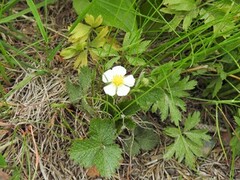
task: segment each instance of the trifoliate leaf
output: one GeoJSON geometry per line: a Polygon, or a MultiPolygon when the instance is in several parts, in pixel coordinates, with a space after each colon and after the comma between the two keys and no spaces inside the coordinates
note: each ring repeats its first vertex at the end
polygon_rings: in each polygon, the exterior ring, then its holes
{"type": "Polygon", "coordinates": [[[90,129],[89,138],[81,140],[74,141],[71,147],[69,152],[71,159],[78,163],[84,167],[88,168],[89,167],[95,166],[102,176],[106,177],[110,177],[115,171],[119,166],[120,162],[122,158],[121,154],[122,152],[118,145],[115,144],[114,141],[116,138],[116,128],[115,130],[112,120],[107,120],[95,119],[90,121],[90,129]]]}
{"type": "Polygon", "coordinates": [[[210,140],[210,136],[206,135],[207,131],[203,130],[197,130],[192,128],[199,123],[200,119],[200,113],[198,112],[194,112],[193,114],[188,116],[186,121],[184,122],[186,123],[184,129],[182,130],[178,128],[172,127],[168,127],[164,130],[165,134],[175,138],[175,139],[174,143],[167,147],[167,150],[164,156],[165,159],[169,159],[173,157],[175,153],[175,156],[178,160],[180,162],[184,160],[186,164],[187,165],[191,168],[195,168],[195,161],[196,157],[198,157],[203,156],[203,152],[202,149],[204,146],[204,142],[208,141],[210,140]],[[176,132],[174,135],[174,131],[176,132]]]}

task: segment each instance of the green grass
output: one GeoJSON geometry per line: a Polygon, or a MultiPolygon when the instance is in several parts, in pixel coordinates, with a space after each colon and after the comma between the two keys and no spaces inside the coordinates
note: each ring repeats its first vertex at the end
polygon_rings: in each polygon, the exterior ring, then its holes
{"type": "MultiPolygon", "coordinates": [[[[224,128],[234,132],[237,127],[233,117],[240,107],[240,33],[239,12],[229,9],[230,13],[225,13],[224,8],[219,8],[218,3],[228,3],[224,1],[215,2],[209,1],[196,6],[200,9],[205,8],[209,13],[221,11],[222,15],[209,22],[205,22],[204,15],[200,14],[194,19],[187,30],[182,30],[182,21],[175,29],[171,21],[174,15],[179,13],[184,17],[189,11],[178,11],[176,6],[170,15],[163,12],[163,3],[153,0],[142,1],[134,0],[128,8],[127,4],[111,15],[115,21],[107,20],[108,25],[115,24],[119,19],[118,13],[130,12],[137,15],[137,23],[142,32],[141,38],[151,41],[150,47],[141,54],[135,54],[134,57],[142,58],[147,64],[140,66],[130,65],[126,58],[128,51],[118,51],[121,57],[115,64],[125,66],[129,74],[132,72],[138,83],[131,91],[127,98],[106,97],[102,89],[103,85],[101,77],[107,63],[112,57],[106,56],[97,60],[88,59],[88,66],[94,73],[90,89],[86,94],[82,95],[84,103],[71,103],[68,96],[66,84],[68,78],[76,85],[78,81],[79,72],[73,69],[74,58],[65,61],[59,54],[61,50],[69,46],[67,38],[79,22],[84,22],[84,15],[89,12],[104,12],[100,9],[92,10],[93,4],[85,9],[77,16],[72,7],[67,5],[72,1],[62,2],[53,0],[33,1],[9,0],[11,1],[2,1],[0,8],[0,32],[2,37],[0,43],[0,119],[4,122],[10,122],[16,127],[20,127],[29,135],[24,137],[18,132],[8,134],[14,142],[17,138],[19,143],[13,143],[12,147],[21,148],[21,153],[16,163],[12,163],[13,157],[20,154],[8,147],[9,152],[1,151],[9,161],[9,169],[4,169],[10,174],[14,174],[13,168],[17,168],[26,179],[38,179],[45,170],[39,169],[34,169],[34,148],[31,136],[26,130],[27,124],[32,126],[39,152],[42,159],[46,154],[47,150],[41,147],[41,143],[45,143],[50,153],[48,161],[64,156],[65,160],[59,159],[60,165],[42,160],[42,168],[54,170],[67,164],[63,163],[69,162],[73,170],[67,169],[64,175],[78,176],[78,166],[69,161],[68,152],[72,140],[78,138],[83,139],[88,137],[88,125],[92,118],[109,118],[121,124],[124,112],[132,112],[131,116],[124,117],[136,121],[136,126],[146,123],[143,116],[147,119],[147,123],[154,124],[152,131],[156,131],[167,140],[160,143],[169,145],[169,138],[162,133],[163,127],[174,125],[169,116],[163,123],[161,119],[161,108],[152,114],[150,109],[145,111],[139,107],[135,112],[134,105],[139,106],[139,100],[148,96],[155,88],[163,88],[164,92],[169,93],[169,101],[177,102],[174,95],[178,93],[171,83],[172,75],[181,70],[179,81],[188,76],[197,82],[197,86],[188,92],[190,96],[181,95],[180,99],[186,104],[186,112],[182,112],[181,117],[186,117],[189,112],[200,111],[202,116],[202,123],[211,123],[216,127],[217,137],[225,159],[231,160],[231,178],[234,178],[235,160],[223,142],[220,129],[224,128]],[[172,69],[157,80],[152,73],[154,69],[162,66],[169,62],[173,63],[172,69]],[[234,22],[233,26],[228,26],[228,31],[216,33],[216,26],[226,20],[234,22]],[[151,87],[143,85],[143,77],[153,84],[151,87]],[[204,120],[203,115],[207,116],[208,121],[204,120]],[[208,9],[207,6],[215,4],[215,5],[208,9]],[[69,32],[66,30],[72,24],[69,32]],[[166,82],[166,88],[161,86],[166,82]],[[126,102],[123,107],[120,102],[126,102]],[[225,125],[230,122],[232,126],[225,125]]],[[[128,21],[124,21],[118,28],[124,27],[120,30],[110,26],[111,31],[109,35],[121,45],[125,34],[124,29],[128,21]]],[[[124,139],[132,134],[132,129],[124,126],[117,130],[120,135],[116,142],[124,144],[124,139]]],[[[115,10],[114,1],[107,2],[104,6],[115,10]]],[[[134,160],[130,157],[123,160],[125,164],[134,160]]],[[[96,30],[89,39],[88,44],[99,31],[96,30]]],[[[166,148],[162,146],[158,154],[163,154],[166,148]]],[[[88,49],[95,48],[88,45],[88,49]]],[[[46,175],[52,177],[51,172],[46,175]]],[[[240,6],[236,2],[235,7],[240,6]]],[[[225,4],[225,8],[231,7],[225,4]]],[[[178,129],[182,128],[179,124],[178,129]]],[[[5,128],[0,126],[1,130],[5,128]]],[[[164,7],[168,7],[167,3],[164,7]]]]}

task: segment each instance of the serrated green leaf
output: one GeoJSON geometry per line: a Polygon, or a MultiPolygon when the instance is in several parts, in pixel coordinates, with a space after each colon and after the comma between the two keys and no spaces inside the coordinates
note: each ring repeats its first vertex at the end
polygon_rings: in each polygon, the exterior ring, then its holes
{"type": "Polygon", "coordinates": [[[147,151],[153,149],[159,142],[159,138],[157,134],[153,132],[153,130],[146,129],[140,128],[136,128],[136,131],[135,138],[139,145],[141,149],[147,151]]]}
{"type": "Polygon", "coordinates": [[[204,142],[210,140],[210,136],[206,135],[207,131],[203,130],[191,130],[194,126],[198,124],[200,119],[199,117],[200,113],[196,112],[192,113],[194,114],[188,116],[186,121],[185,122],[185,126],[184,130],[180,130],[176,128],[172,127],[167,127],[164,132],[171,137],[174,137],[175,139],[174,143],[167,148],[167,152],[165,153],[164,158],[170,159],[175,153],[175,156],[178,160],[180,162],[184,160],[185,160],[186,165],[187,165],[192,168],[196,167],[195,166],[195,157],[199,157],[204,155],[203,154],[202,148],[204,147],[204,142]],[[174,134],[174,131],[179,132],[178,135],[174,134]]]}
{"type": "Polygon", "coordinates": [[[186,165],[193,169],[195,168],[195,163],[196,159],[194,155],[191,151],[188,151],[188,152],[185,157],[185,161],[186,165]]]}
{"type": "Polygon", "coordinates": [[[88,91],[88,90],[91,86],[92,80],[92,73],[90,69],[86,66],[84,68],[83,66],[80,70],[79,77],[79,86],[81,87],[83,95],[86,95],[88,91]]]}
{"type": "Polygon", "coordinates": [[[122,152],[120,148],[116,145],[115,144],[113,145],[107,146],[102,149],[96,154],[95,159],[95,164],[101,175],[105,177],[111,177],[119,166],[122,158],[121,154],[122,152]]]}
{"type": "Polygon", "coordinates": [[[66,86],[67,92],[69,96],[71,102],[74,103],[78,102],[81,98],[82,94],[82,92],[80,86],[76,85],[72,83],[68,80],[67,79],[66,86]]]}
{"type": "Polygon", "coordinates": [[[93,119],[90,123],[89,134],[91,137],[92,138],[97,141],[100,142],[105,145],[114,143],[114,141],[116,138],[116,129],[115,129],[113,121],[109,120],[93,119]]]}
{"type": "Polygon", "coordinates": [[[185,138],[185,141],[187,145],[188,143],[189,151],[191,151],[195,156],[199,157],[203,156],[202,151],[202,149],[204,146],[202,142],[200,146],[196,144],[196,143],[191,140],[187,138],[185,138]]]}
{"type": "Polygon", "coordinates": [[[172,121],[174,122],[176,126],[178,126],[180,121],[181,121],[181,113],[177,106],[175,105],[177,104],[176,100],[174,101],[173,99],[169,99],[169,103],[168,104],[170,113],[171,121],[172,121]]]}
{"type": "Polygon", "coordinates": [[[180,134],[181,136],[181,133],[178,128],[172,127],[168,127],[164,129],[164,133],[169,136],[175,138],[179,137],[180,134]]]}
{"type": "Polygon", "coordinates": [[[90,125],[89,131],[90,131],[89,135],[90,137],[86,139],[74,141],[71,147],[69,152],[71,159],[83,166],[86,167],[96,166],[101,175],[105,177],[110,177],[115,171],[118,167],[122,158],[121,154],[122,152],[118,145],[114,144],[114,140],[116,139],[116,131],[114,127],[113,122],[109,120],[93,119],[95,120],[91,120],[90,125]]]}
{"type": "MultiPolygon", "coordinates": [[[[67,91],[70,98],[70,100],[72,103],[76,103],[77,102],[85,96],[86,96],[91,85],[92,79],[92,73],[88,67],[83,67],[80,69],[79,80],[78,84],[74,84],[67,80],[66,85],[67,91]]],[[[83,102],[86,103],[88,102],[83,102]]]]}
{"type": "Polygon", "coordinates": [[[168,146],[165,153],[164,152],[163,158],[167,160],[171,159],[173,156],[176,150],[175,151],[177,144],[175,142],[174,143],[168,146]]]}
{"type": "Polygon", "coordinates": [[[195,127],[200,121],[200,113],[201,112],[197,111],[195,112],[191,115],[189,115],[184,124],[184,131],[188,131],[195,127]]]}
{"type": "Polygon", "coordinates": [[[73,0],[73,6],[78,15],[83,15],[87,13],[92,15],[95,17],[99,16],[97,15],[102,15],[103,19],[103,24],[116,27],[128,32],[132,31],[137,30],[136,21],[136,15],[135,11],[133,7],[133,2],[128,0],[120,0],[122,1],[116,0],[94,0],[90,2],[89,0],[73,0]]]}
{"type": "Polygon", "coordinates": [[[187,138],[191,139],[191,141],[192,141],[198,145],[199,146],[203,146],[203,142],[202,139],[197,135],[199,134],[189,131],[191,132],[185,132],[184,135],[186,135],[187,138]]]}
{"type": "Polygon", "coordinates": [[[184,159],[186,152],[187,154],[188,148],[189,147],[185,146],[186,142],[185,144],[185,139],[180,135],[175,141],[177,149],[175,151],[175,156],[178,160],[180,162],[184,159]]]}
{"type": "Polygon", "coordinates": [[[71,147],[69,154],[70,154],[70,158],[74,160],[76,162],[85,167],[91,167],[94,163],[95,157],[97,153],[101,150],[103,146],[102,146],[101,142],[96,141],[98,140],[90,139],[84,139],[86,140],[82,140],[74,141],[71,147]]]}

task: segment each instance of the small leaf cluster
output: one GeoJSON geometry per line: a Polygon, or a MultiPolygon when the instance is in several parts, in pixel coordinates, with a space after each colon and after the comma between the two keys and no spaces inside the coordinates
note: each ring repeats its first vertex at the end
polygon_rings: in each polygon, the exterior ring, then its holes
{"type": "Polygon", "coordinates": [[[113,65],[119,61],[127,62],[129,65],[136,66],[141,66],[146,65],[146,62],[142,54],[146,52],[149,46],[151,41],[147,40],[144,40],[140,37],[142,36],[142,32],[143,31],[139,30],[137,31],[129,32],[125,33],[122,44],[118,42],[104,45],[103,48],[96,49],[95,53],[100,57],[106,59],[107,61],[104,68],[108,69],[112,67],[113,65]]]}
{"type": "Polygon", "coordinates": [[[93,113],[93,111],[90,105],[88,104],[87,99],[87,95],[89,94],[89,90],[92,84],[92,80],[94,76],[94,74],[92,70],[90,70],[87,66],[80,68],[80,71],[77,83],[73,83],[69,80],[67,80],[66,85],[67,92],[69,96],[70,100],[71,103],[75,104],[81,101],[82,108],[84,109],[91,114],[93,113]]]}
{"type": "Polygon", "coordinates": [[[74,68],[77,69],[80,67],[87,66],[88,62],[88,56],[90,53],[90,55],[92,59],[97,59],[96,55],[97,56],[93,51],[97,48],[103,47],[107,40],[106,34],[107,35],[109,31],[107,26],[101,26],[103,20],[101,15],[99,15],[96,19],[91,15],[86,14],[85,20],[86,24],[81,23],[77,24],[75,28],[70,32],[69,40],[70,46],[62,50],[60,54],[65,59],[69,59],[75,57],[76,57],[76,59],[74,63],[74,68]]]}
{"type": "Polygon", "coordinates": [[[167,151],[164,156],[164,158],[168,159],[172,158],[175,153],[175,158],[177,158],[179,162],[185,160],[185,162],[189,167],[194,168],[195,166],[196,157],[200,157],[203,156],[203,152],[200,150],[202,149],[204,145],[204,141],[206,141],[210,140],[210,136],[206,134],[208,132],[205,130],[194,129],[194,128],[200,121],[200,113],[198,112],[194,112],[193,114],[188,116],[184,124],[184,126],[183,130],[178,127],[168,127],[164,129],[165,134],[175,139],[173,144],[167,147],[167,151]]]}
{"type": "Polygon", "coordinates": [[[182,116],[181,111],[186,111],[186,103],[181,99],[190,95],[186,90],[191,90],[196,86],[196,81],[192,80],[189,80],[189,76],[182,79],[180,75],[181,73],[181,69],[177,69],[173,70],[173,63],[170,62],[156,68],[152,71],[151,76],[148,81],[146,86],[141,88],[141,92],[137,94],[137,102],[143,110],[147,110],[151,109],[152,112],[157,112],[159,109],[161,116],[161,120],[165,120],[169,115],[171,120],[176,124],[174,125],[179,125],[182,116]]]}
{"type": "Polygon", "coordinates": [[[75,140],[72,145],[69,152],[71,159],[78,163],[82,166],[86,168],[90,167],[95,166],[102,176],[106,177],[110,177],[116,170],[119,166],[120,162],[122,159],[121,155],[122,151],[118,145],[114,142],[117,136],[113,121],[106,119],[105,120],[99,119],[93,119],[90,123],[89,133],[89,137],[82,140],[75,140]]]}

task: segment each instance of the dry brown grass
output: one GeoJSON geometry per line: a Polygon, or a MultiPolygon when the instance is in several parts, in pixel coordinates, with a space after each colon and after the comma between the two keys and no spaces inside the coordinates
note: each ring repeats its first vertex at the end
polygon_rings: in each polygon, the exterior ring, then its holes
{"type": "MultiPolygon", "coordinates": [[[[51,179],[57,180],[84,179],[103,179],[101,178],[91,178],[87,176],[87,170],[82,168],[75,164],[69,159],[68,150],[72,139],[86,137],[88,128],[89,116],[77,108],[71,106],[66,95],[65,82],[67,76],[74,76],[68,64],[57,55],[52,63],[50,72],[42,76],[37,76],[25,86],[15,92],[7,98],[7,103],[9,108],[8,115],[0,121],[1,134],[0,150],[5,154],[7,162],[11,166],[19,167],[21,171],[21,179],[42,179],[46,180],[51,179]],[[55,103],[62,104],[65,106],[56,108],[52,106],[55,103]]],[[[196,172],[192,171],[182,164],[174,160],[166,161],[163,159],[163,155],[165,147],[170,141],[162,135],[161,124],[153,121],[156,130],[161,137],[161,144],[155,149],[149,152],[144,152],[136,157],[130,158],[124,154],[124,159],[119,170],[111,179],[122,180],[127,179],[146,180],[150,179],[154,180],[165,179],[229,179],[229,162],[226,161],[221,149],[218,145],[206,159],[199,159],[196,172]]],[[[56,46],[64,37],[64,34],[68,25],[75,20],[76,16],[71,6],[70,1],[59,1],[59,2],[49,6],[47,26],[50,33],[51,43],[52,47],[56,46]]],[[[19,19],[13,25],[27,37],[26,42],[34,43],[37,33],[37,27],[30,13],[19,19]]],[[[46,61],[46,56],[43,48],[42,50],[35,49],[31,46],[23,52],[41,62],[46,61]]],[[[10,34],[0,33],[6,42],[20,49],[25,47],[27,43],[17,39],[10,34]]],[[[13,76],[15,76],[15,81],[12,85],[17,84],[32,73],[32,70],[23,71],[22,69],[18,69],[13,76]]],[[[237,174],[236,179],[240,178],[240,160],[236,159],[236,170],[237,174]]],[[[20,11],[26,7],[25,3],[20,3],[14,9],[15,12],[20,11]]],[[[37,64],[31,64],[36,68],[42,68],[37,64]]],[[[10,173],[14,171],[10,169],[5,171],[10,173]]],[[[2,26],[2,28],[7,30],[8,26],[2,26]]],[[[15,57],[22,58],[20,55],[15,57]]]]}

